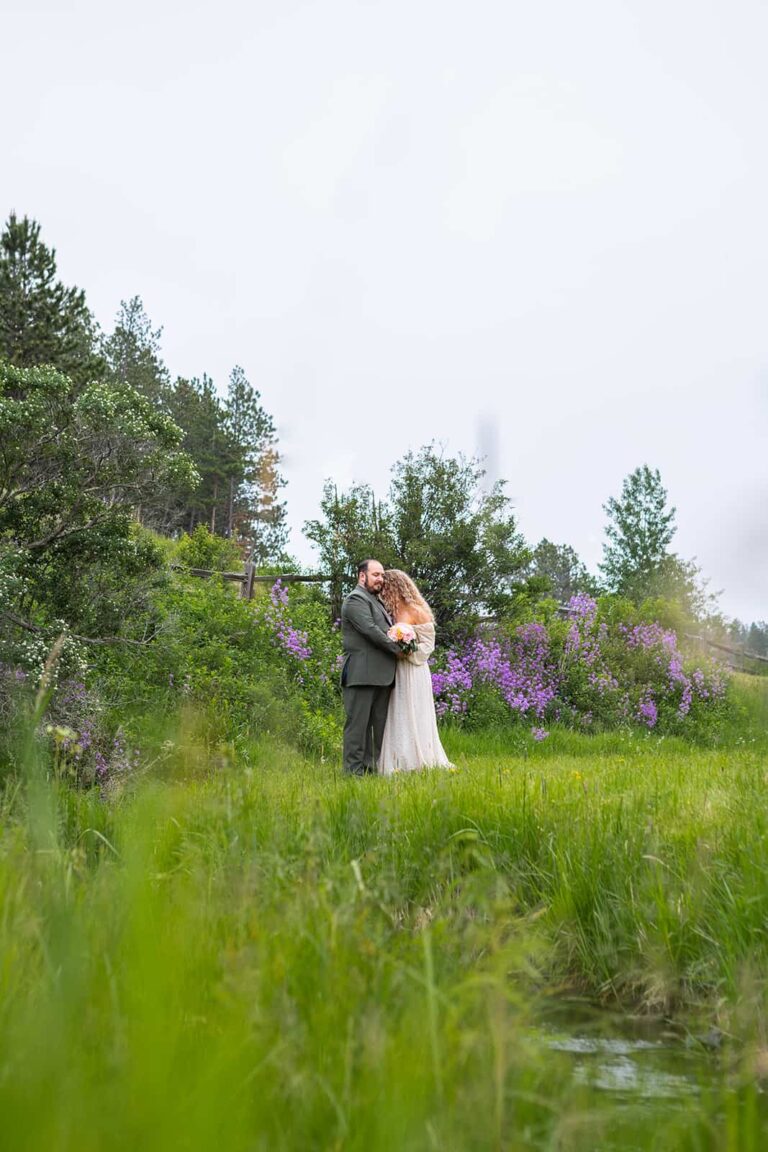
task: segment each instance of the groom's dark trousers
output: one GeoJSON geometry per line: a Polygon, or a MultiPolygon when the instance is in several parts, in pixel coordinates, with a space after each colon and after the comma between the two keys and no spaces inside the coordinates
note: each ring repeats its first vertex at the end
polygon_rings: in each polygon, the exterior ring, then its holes
{"type": "Polygon", "coordinates": [[[346,598],[342,607],[342,633],[344,657],[341,679],[346,717],[343,742],[343,770],[348,775],[364,775],[376,772],[387,716],[389,697],[394,683],[399,647],[385,634],[392,621],[377,597],[359,585],[346,598]]]}
{"type": "Polygon", "coordinates": [[[346,774],[361,775],[375,772],[379,758],[392,687],[359,686],[342,688],[346,717],[343,746],[343,767],[346,774]]]}

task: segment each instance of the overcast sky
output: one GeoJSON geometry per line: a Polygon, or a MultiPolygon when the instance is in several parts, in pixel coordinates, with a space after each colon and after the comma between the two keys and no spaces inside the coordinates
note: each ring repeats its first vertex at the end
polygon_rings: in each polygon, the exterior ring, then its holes
{"type": "Polygon", "coordinates": [[[593,569],[601,556],[605,503],[636,465],[658,467],[677,511],[676,551],[699,562],[727,615],[768,619],[768,151],[766,147],[768,7],[763,0],[463,0],[220,0],[216,3],[0,0],[4,45],[0,89],[4,114],[0,207],[36,218],[57,252],[62,279],[83,288],[101,326],[110,329],[121,300],[140,294],[155,326],[163,325],[163,355],[173,375],[212,375],[223,391],[232,365],[242,365],[280,429],[294,554],[312,560],[300,524],[317,513],[324,479],[368,481],[383,494],[392,464],[407,450],[437,439],[448,453],[490,451],[493,471],[505,480],[526,539],[570,543],[593,569]]]}

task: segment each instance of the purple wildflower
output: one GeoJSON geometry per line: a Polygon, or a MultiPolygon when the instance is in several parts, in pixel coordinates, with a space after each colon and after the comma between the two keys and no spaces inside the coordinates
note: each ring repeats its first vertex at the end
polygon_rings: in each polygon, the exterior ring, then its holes
{"type": "Polygon", "coordinates": [[[655,727],[658,717],[658,711],[650,687],[644,690],[637,707],[637,718],[649,728],[655,727]]]}

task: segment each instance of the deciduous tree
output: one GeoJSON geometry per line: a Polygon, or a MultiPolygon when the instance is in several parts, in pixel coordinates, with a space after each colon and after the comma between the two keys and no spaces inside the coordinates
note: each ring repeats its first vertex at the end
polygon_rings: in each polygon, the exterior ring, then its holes
{"type": "Polygon", "coordinates": [[[306,523],[304,531],[318,550],[323,568],[352,582],[358,560],[373,555],[386,566],[397,566],[411,574],[434,609],[438,625],[447,632],[469,625],[478,614],[506,615],[526,586],[526,569],[531,557],[518,530],[501,482],[485,493],[481,484],[484,473],[477,461],[445,456],[432,444],[408,455],[394,465],[387,500],[377,500],[368,485],[359,485],[340,495],[332,484],[326,484],[321,509],[323,518],[306,523]]]}
{"type": "Polygon", "coordinates": [[[598,590],[597,581],[592,577],[574,549],[568,545],[558,545],[544,538],[534,547],[531,566],[531,575],[542,580],[547,593],[560,603],[566,604],[572,596],[583,592],[594,596],[598,590]]]}
{"type": "MultiPolygon", "coordinates": [[[[190,458],[180,450],[181,429],[127,385],[95,382],[78,391],[70,378],[50,367],[21,368],[0,362],[0,537],[19,557],[15,569],[26,583],[20,615],[53,614],[77,627],[87,615],[89,626],[100,627],[99,584],[106,569],[112,569],[113,604],[124,604],[130,576],[141,576],[142,564],[134,516],[136,506],[149,504],[166,488],[196,481],[190,458]]],[[[117,607],[111,617],[119,623],[121,613],[117,607]]]]}

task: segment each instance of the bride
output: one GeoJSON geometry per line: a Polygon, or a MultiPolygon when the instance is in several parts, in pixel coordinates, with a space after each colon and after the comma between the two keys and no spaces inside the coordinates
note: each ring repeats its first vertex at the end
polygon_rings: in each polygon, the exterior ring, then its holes
{"type": "Polygon", "coordinates": [[[395,684],[391,692],[378,769],[381,774],[389,775],[396,771],[411,770],[427,767],[453,767],[443,748],[438,734],[432,689],[431,675],[427,662],[435,646],[435,629],[433,613],[407,573],[392,568],[385,572],[380,598],[395,623],[409,624],[415,630],[418,647],[398,662],[395,684]]]}

